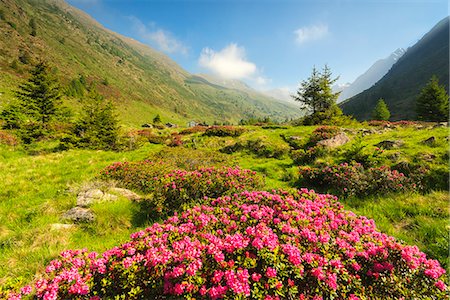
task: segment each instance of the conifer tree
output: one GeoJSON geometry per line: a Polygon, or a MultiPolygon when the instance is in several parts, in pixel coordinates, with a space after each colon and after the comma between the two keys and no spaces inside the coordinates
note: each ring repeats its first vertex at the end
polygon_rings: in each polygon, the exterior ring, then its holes
{"type": "Polygon", "coordinates": [[[449,117],[449,96],[446,91],[444,86],[440,85],[436,76],[433,76],[430,80],[428,84],[422,89],[420,94],[417,99],[416,105],[416,109],[417,115],[419,120],[439,122],[440,121],[448,121],[449,117]]]}
{"type": "Polygon", "coordinates": [[[380,98],[372,113],[372,117],[374,120],[387,121],[389,120],[390,116],[390,112],[384,100],[385,99],[380,98]]]}
{"type": "Polygon", "coordinates": [[[59,83],[52,73],[48,65],[44,62],[39,62],[31,72],[31,77],[24,83],[20,85],[18,91],[15,93],[20,102],[23,113],[33,120],[41,124],[46,124],[55,117],[61,104],[61,96],[59,83]]]}
{"type": "Polygon", "coordinates": [[[83,113],[76,123],[74,132],[78,139],[77,145],[84,148],[101,149],[115,149],[119,134],[119,129],[118,122],[113,103],[109,100],[105,99],[96,91],[94,87],[90,87],[87,97],[82,100],[83,108],[83,113]]]}
{"type": "Polygon", "coordinates": [[[335,105],[340,92],[334,93],[332,90],[332,85],[339,79],[337,77],[333,79],[331,71],[326,64],[321,73],[314,66],[311,75],[308,79],[301,82],[296,94],[293,96],[294,100],[299,101],[302,105],[302,107],[311,110],[313,114],[320,112],[325,112],[335,105]]]}

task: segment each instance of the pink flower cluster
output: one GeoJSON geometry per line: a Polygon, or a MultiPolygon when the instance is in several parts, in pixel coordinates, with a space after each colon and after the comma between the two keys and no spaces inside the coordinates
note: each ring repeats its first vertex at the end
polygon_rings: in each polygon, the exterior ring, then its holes
{"type": "Polygon", "coordinates": [[[263,192],[248,192],[211,199],[208,205],[199,205],[168,218],[163,224],[156,223],[147,229],[132,234],[129,242],[109,250],[100,255],[86,250],[64,251],[60,258],[50,263],[43,278],[36,281],[32,286],[10,295],[10,299],[19,299],[23,295],[30,294],[37,299],[108,299],[112,298],[141,299],[155,299],[161,295],[172,295],[176,297],[220,299],[224,298],[285,299],[289,296],[299,299],[401,299],[445,297],[447,287],[444,283],[444,270],[437,261],[429,259],[416,247],[403,245],[391,237],[377,231],[373,221],[346,211],[334,196],[319,194],[303,189],[292,194],[283,191],[263,192]]]}
{"type": "Polygon", "coordinates": [[[406,191],[413,191],[419,189],[413,180],[397,170],[392,170],[387,166],[365,168],[362,164],[353,162],[352,164],[344,163],[337,165],[313,167],[300,167],[299,170],[300,177],[305,185],[314,186],[318,188],[325,189],[330,192],[338,195],[355,196],[362,196],[372,194],[406,191]]]}

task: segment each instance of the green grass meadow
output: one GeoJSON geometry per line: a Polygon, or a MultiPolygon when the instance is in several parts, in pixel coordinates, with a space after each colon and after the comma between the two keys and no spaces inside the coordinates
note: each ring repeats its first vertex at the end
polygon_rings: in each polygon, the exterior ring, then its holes
{"type": "MultiPolygon", "coordinates": [[[[144,160],[159,152],[168,152],[170,148],[164,145],[156,145],[148,143],[136,150],[124,152],[81,150],[71,150],[62,152],[42,151],[56,146],[48,142],[29,150],[20,145],[15,147],[0,145],[0,284],[20,278],[27,280],[44,271],[44,266],[64,249],[85,248],[94,251],[103,251],[127,240],[130,234],[148,225],[149,221],[139,219],[138,205],[122,198],[115,202],[96,204],[92,208],[97,217],[93,223],[56,230],[52,224],[62,223],[61,215],[75,205],[77,192],[88,186],[101,186],[110,184],[97,182],[100,170],[114,162],[144,160]]],[[[411,245],[416,245],[431,257],[438,259],[443,266],[448,266],[449,199],[448,192],[441,184],[439,188],[429,190],[424,193],[412,193],[381,195],[374,195],[364,198],[339,199],[347,209],[375,220],[380,231],[393,236],[411,245]]],[[[208,137],[198,133],[183,136],[184,147],[213,153],[236,143],[258,146],[244,148],[227,155],[230,163],[254,170],[265,176],[267,190],[281,188],[286,189],[296,187],[298,168],[290,157],[288,144],[283,137],[295,136],[301,143],[307,141],[315,126],[275,128],[265,128],[248,126],[245,133],[238,137],[208,137]]],[[[380,157],[384,164],[393,165],[399,161],[411,163],[421,163],[421,157],[428,155],[434,159],[422,162],[437,174],[437,181],[442,180],[439,176],[448,172],[448,128],[419,129],[408,127],[401,127],[368,135],[360,139],[365,151],[372,151],[381,140],[403,140],[403,146],[397,149],[385,150],[380,157]],[[428,146],[422,142],[433,135],[437,142],[428,146]],[[396,162],[389,160],[395,152],[396,162]]],[[[342,161],[344,154],[356,144],[358,131],[366,125],[346,129],[351,139],[349,143],[328,152],[319,161],[333,163],[342,161]]]]}

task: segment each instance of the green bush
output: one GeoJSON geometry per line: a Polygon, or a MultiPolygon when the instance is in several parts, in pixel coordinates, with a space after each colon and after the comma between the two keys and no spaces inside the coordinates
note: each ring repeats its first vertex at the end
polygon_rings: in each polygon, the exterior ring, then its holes
{"type": "Polygon", "coordinates": [[[260,138],[255,139],[243,141],[221,148],[220,152],[231,154],[232,153],[240,151],[246,151],[254,154],[259,157],[272,158],[276,158],[276,159],[280,158],[288,153],[289,149],[286,145],[277,145],[260,138]]]}
{"type": "Polygon", "coordinates": [[[312,162],[317,158],[322,157],[327,153],[327,149],[323,146],[317,145],[318,146],[311,147],[306,150],[303,149],[293,150],[289,153],[294,162],[294,164],[299,165],[308,164],[312,162]]]}
{"type": "Polygon", "coordinates": [[[227,126],[212,126],[207,128],[204,134],[204,135],[209,136],[216,136],[223,137],[228,136],[235,137],[240,136],[243,132],[244,134],[245,130],[243,127],[227,126]]]}
{"type": "Polygon", "coordinates": [[[353,162],[352,164],[345,163],[337,165],[313,167],[300,167],[299,172],[300,181],[303,185],[315,187],[322,191],[330,192],[338,195],[351,196],[367,196],[373,194],[385,194],[393,192],[402,192],[415,191],[420,188],[413,179],[396,170],[392,170],[387,166],[365,168],[362,164],[353,162]]]}

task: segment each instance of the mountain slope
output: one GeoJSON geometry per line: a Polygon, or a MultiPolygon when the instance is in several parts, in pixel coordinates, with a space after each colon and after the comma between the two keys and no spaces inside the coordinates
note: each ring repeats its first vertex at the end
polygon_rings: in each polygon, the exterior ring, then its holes
{"type": "Polygon", "coordinates": [[[348,86],[344,88],[339,97],[338,102],[340,102],[352,97],[371,87],[383,77],[391,68],[405,52],[405,49],[399,48],[386,58],[377,61],[365,72],[361,75],[352,83],[348,86]]]}
{"type": "Polygon", "coordinates": [[[391,112],[391,120],[410,119],[414,119],[416,115],[415,110],[415,101],[420,91],[427,83],[434,74],[438,77],[440,84],[444,84],[448,92],[449,70],[449,16],[442,20],[426,34],[414,46],[410,47],[385,76],[372,87],[340,104],[345,114],[349,114],[354,116],[360,120],[365,120],[370,119],[371,113],[379,98],[384,98],[391,112]]]}
{"type": "MultiPolygon", "coordinates": [[[[57,74],[65,86],[80,74],[84,74],[90,82],[95,82],[101,93],[113,99],[118,107],[122,123],[136,125],[150,121],[157,113],[161,114],[163,121],[182,122],[192,119],[211,121],[227,121],[236,122],[243,118],[269,116],[276,119],[294,118],[299,116],[300,110],[285,103],[262,97],[249,97],[247,93],[217,86],[208,82],[190,82],[193,76],[184,70],[168,57],[130,38],[125,37],[106,29],[88,15],[60,0],[1,0],[0,5],[0,92],[0,108],[13,98],[11,90],[17,86],[17,81],[25,77],[33,62],[43,59],[48,61],[57,68],[57,74]],[[36,35],[32,36],[32,21],[36,24],[36,35]]],[[[69,103],[77,103],[73,99],[69,103]]]]}

